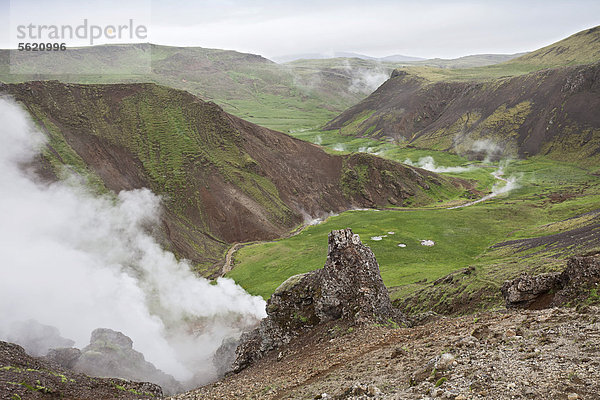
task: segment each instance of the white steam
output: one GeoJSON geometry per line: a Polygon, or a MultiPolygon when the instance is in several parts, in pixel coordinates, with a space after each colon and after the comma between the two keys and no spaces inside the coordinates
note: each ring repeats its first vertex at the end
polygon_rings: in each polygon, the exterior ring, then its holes
{"type": "Polygon", "coordinates": [[[339,143],[332,146],[332,148],[333,150],[342,152],[343,151],[347,150],[346,149],[345,145],[341,143],[339,143]]]}
{"type": "Polygon", "coordinates": [[[376,154],[375,149],[373,147],[369,147],[363,146],[365,147],[359,147],[358,152],[364,153],[375,154],[376,154]]]}
{"type": "Polygon", "coordinates": [[[507,161],[500,165],[498,169],[492,172],[492,176],[499,181],[493,185],[491,193],[475,201],[461,205],[448,208],[453,209],[461,208],[474,205],[483,202],[500,195],[508,193],[513,190],[517,189],[521,186],[518,183],[519,177],[516,175],[512,175],[508,178],[504,178],[504,169],[508,162],[507,161]]]}
{"type": "Polygon", "coordinates": [[[467,167],[456,166],[452,167],[437,166],[433,157],[429,156],[423,157],[419,158],[418,162],[414,163],[408,158],[403,163],[412,166],[421,168],[432,172],[441,173],[458,173],[470,171],[475,168],[471,166],[467,167]]]}
{"type": "Polygon", "coordinates": [[[489,139],[481,139],[474,141],[471,145],[471,150],[476,153],[480,153],[485,154],[484,162],[488,162],[502,158],[505,150],[504,148],[495,142],[489,139]]]}
{"type": "Polygon", "coordinates": [[[387,80],[389,79],[389,72],[385,71],[381,66],[377,66],[372,69],[358,67],[354,67],[345,59],[344,68],[350,78],[350,83],[348,89],[351,93],[365,94],[369,94],[373,92],[387,80]]]}
{"type": "Polygon", "coordinates": [[[300,210],[300,211],[303,216],[303,225],[306,226],[314,226],[320,224],[325,221],[330,217],[339,215],[338,213],[334,213],[333,211],[329,212],[321,213],[321,215],[317,217],[312,216],[304,210],[300,210]]]}
{"type": "Polygon", "coordinates": [[[162,249],[147,231],[159,222],[160,199],[147,189],[123,191],[116,196],[96,196],[74,180],[46,185],[35,181],[20,165],[31,160],[44,142],[44,136],[35,130],[27,115],[17,106],[5,100],[0,99],[0,255],[0,338],[6,338],[8,328],[16,322],[30,319],[59,328],[61,335],[74,340],[77,347],[84,347],[89,341],[91,331],[100,327],[121,331],[133,339],[135,348],[160,369],[185,382],[195,374],[196,383],[213,379],[215,373],[210,360],[224,337],[239,334],[240,330],[265,317],[265,303],[262,298],[251,296],[229,279],[219,279],[215,285],[191,272],[188,263],[177,261],[173,254],[162,249]]]}

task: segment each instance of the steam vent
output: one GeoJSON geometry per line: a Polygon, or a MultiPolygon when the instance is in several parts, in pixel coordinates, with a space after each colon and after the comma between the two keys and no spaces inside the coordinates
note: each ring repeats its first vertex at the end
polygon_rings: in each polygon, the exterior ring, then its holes
{"type": "Polygon", "coordinates": [[[234,371],[241,371],[268,352],[290,342],[292,338],[310,331],[321,324],[334,321],[350,324],[361,324],[369,322],[391,322],[406,323],[405,317],[393,308],[386,288],[381,277],[378,264],[372,251],[360,241],[360,237],[349,229],[331,231],[328,237],[328,254],[326,263],[322,269],[290,277],[278,287],[267,303],[267,318],[263,319],[257,329],[243,335],[237,350],[234,371]]]}

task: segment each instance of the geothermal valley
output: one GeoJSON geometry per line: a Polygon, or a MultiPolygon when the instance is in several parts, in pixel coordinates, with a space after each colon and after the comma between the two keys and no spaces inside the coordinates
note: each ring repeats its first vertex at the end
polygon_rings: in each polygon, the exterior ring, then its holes
{"type": "Polygon", "coordinates": [[[537,50],[520,54],[474,55],[457,59],[373,59],[344,53],[338,56],[271,60],[255,54],[203,48],[161,46],[147,43],[74,47],[57,54],[0,50],[0,399],[600,399],[600,29],[597,25],[537,50]],[[72,74],[69,67],[84,68],[99,62],[106,74],[72,74]],[[149,56],[153,68],[146,73],[130,73],[149,56]],[[53,74],[34,72],[50,63],[53,74]]]}

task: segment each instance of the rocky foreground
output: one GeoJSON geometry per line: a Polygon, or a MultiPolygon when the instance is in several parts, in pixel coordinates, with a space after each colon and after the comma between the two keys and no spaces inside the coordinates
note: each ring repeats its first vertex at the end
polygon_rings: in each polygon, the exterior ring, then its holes
{"type": "Polygon", "coordinates": [[[185,399],[389,399],[599,399],[600,393],[600,308],[585,307],[579,310],[556,308],[535,311],[521,310],[480,314],[458,318],[437,317],[425,324],[411,328],[398,328],[394,326],[366,325],[353,329],[331,324],[316,330],[312,335],[293,341],[286,347],[268,355],[253,366],[213,384],[171,399],[185,399]]]}
{"type": "MultiPolygon", "coordinates": [[[[267,316],[256,329],[243,335],[238,344],[233,338],[225,342],[216,356],[221,372],[231,371],[221,381],[169,398],[175,400],[210,399],[515,399],[600,399],[600,313],[598,289],[600,282],[600,259],[597,254],[571,258],[563,272],[534,276],[522,275],[501,286],[507,309],[452,318],[429,313],[408,318],[392,306],[373,253],[349,228],[330,233],[327,259],[324,268],[290,278],[279,287],[267,303],[267,316]]],[[[129,369],[128,361],[137,359],[130,340],[117,332],[98,330],[92,336],[91,344],[82,350],[62,349],[41,358],[30,357],[17,345],[0,342],[0,395],[2,399],[49,398],[83,399],[136,398],[158,398],[163,395],[158,385],[111,379],[91,378],[74,371],[72,364],[105,366],[104,377],[115,364],[129,369]],[[101,354],[108,343],[120,344],[119,357],[101,354]]],[[[175,391],[166,381],[162,388],[175,391]]]]}
{"type": "Polygon", "coordinates": [[[564,272],[534,277],[523,275],[501,287],[510,309],[456,318],[445,318],[432,313],[410,320],[392,308],[373,253],[350,229],[330,232],[328,256],[325,268],[290,278],[279,287],[267,303],[267,316],[257,329],[243,336],[237,350],[232,372],[223,380],[171,399],[431,399],[600,399],[600,310],[585,303],[595,303],[600,275],[600,265],[596,256],[572,258],[564,272]],[[550,308],[536,311],[518,309],[525,306],[545,307],[565,304],[577,300],[578,308],[550,308]]]}

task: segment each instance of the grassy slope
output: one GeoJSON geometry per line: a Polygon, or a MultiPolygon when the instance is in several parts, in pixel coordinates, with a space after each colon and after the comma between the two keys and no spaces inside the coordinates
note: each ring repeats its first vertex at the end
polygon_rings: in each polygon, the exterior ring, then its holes
{"type": "Polygon", "coordinates": [[[481,67],[498,64],[518,57],[522,55],[522,54],[479,54],[460,57],[456,59],[444,59],[436,58],[427,60],[410,62],[406,64],[416,66],[426,66],[440,68],[460,69],[481,67]]]}
{"type": "Polygon", "coordinates": [[[174,223],[185,229],[185,247],[195,248],[201,258],[194,258],[201,270],[219,261],[225,245],[225,241],[208,239],[206,235],[210,236],[210,228],[198,210],[204,210],[200,196],[190,196],[208,183],[205,176],[198,176],[196,169],[210,170],[235,184],[270,211],[274,220],[290,218],[290,211],[279,198],[271,183],[255,173],[246,165],[248,157],[239,147],[239,135],[220,114],[216,106],[194,104],[193,99],[189,94],[154,85],[148,85],[137,91],[130,91],[126,86],[120,89],[127,94],[121,99],[118,112],[109,101],[118,89],[111,93],[111,88],[100,86],[86,86],[81,88],[83,93],[66,89],[61,85],[50,85],[42,93],[50,99],[38,102],[22,97],[33,116],[50,136],[50,147],[43,153],[58,172],[66,164],[72,166],[76,172],[89,178],[96,187],[103,187],[104,183],[83,161],[69,144],[61,130],[72,124],[85,126],[86,130],[113,145],[130,152],[141,164],[146,184],[154,193],[163,196],[167,209],[174,214],[174,223]],[[175,135],[164,135],[168,131],[176,131],[175,135]],[[55,108],[45,109],[51,102],[55,108]]]}

